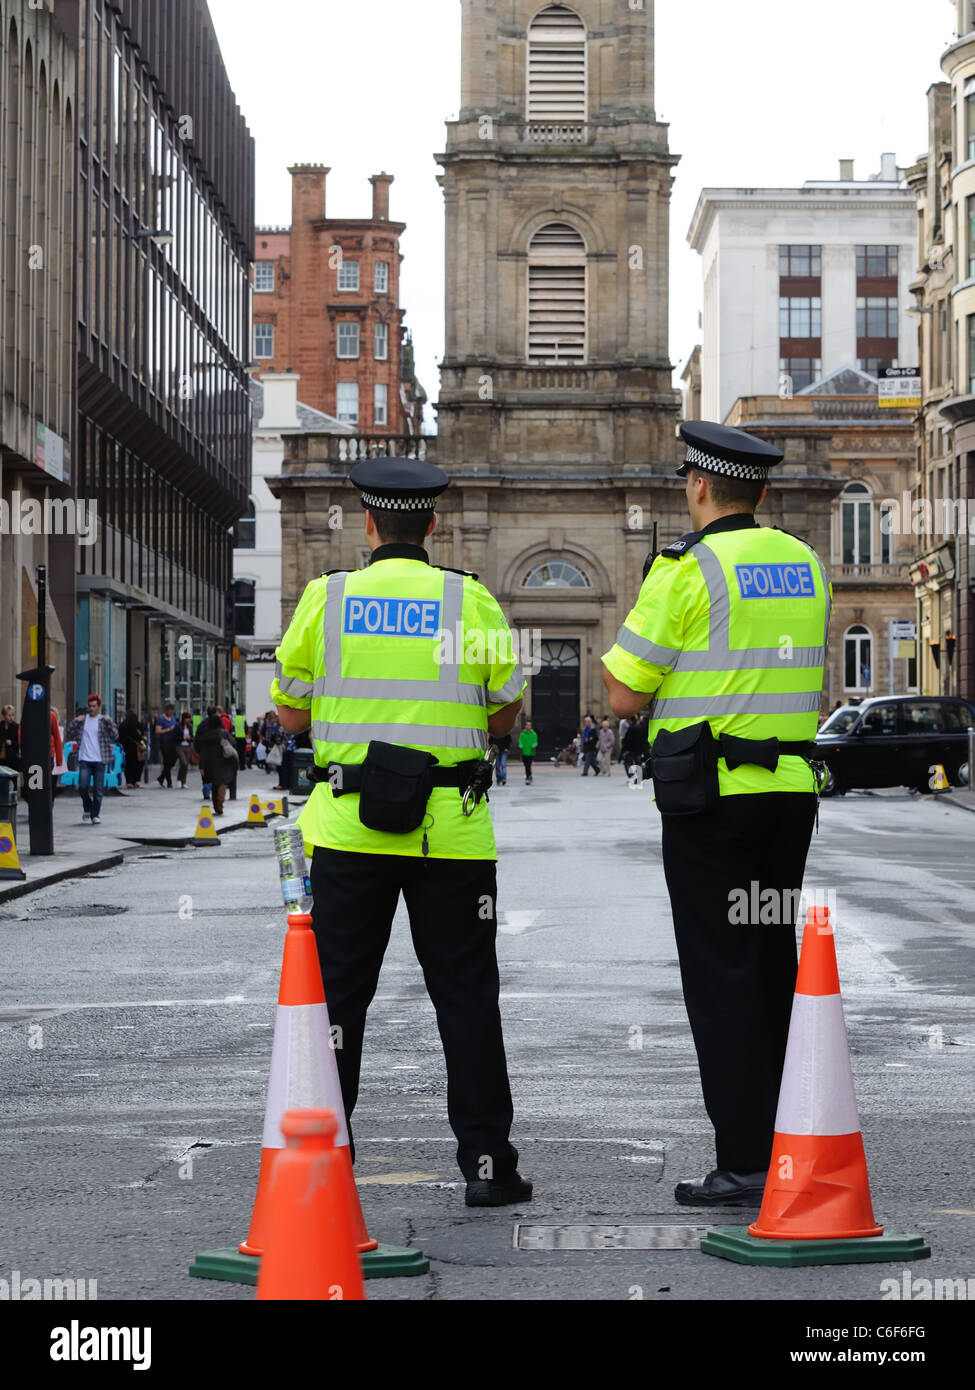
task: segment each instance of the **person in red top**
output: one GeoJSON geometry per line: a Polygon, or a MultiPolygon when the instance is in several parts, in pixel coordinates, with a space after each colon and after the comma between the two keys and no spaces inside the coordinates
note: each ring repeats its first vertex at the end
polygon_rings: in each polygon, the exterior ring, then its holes
{"type": "Polygon", "coordinates": [[[63,757],[63,744],[58,719],[58,711],[52,707],[50,713],[51,747],[52,766],[57,766],[61,764],[63,757]]]}

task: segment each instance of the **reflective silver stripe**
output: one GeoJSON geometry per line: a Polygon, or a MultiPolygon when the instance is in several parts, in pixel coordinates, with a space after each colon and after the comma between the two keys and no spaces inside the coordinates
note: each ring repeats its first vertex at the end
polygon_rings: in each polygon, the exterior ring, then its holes
{"type": "Polygon", "coordinates": [[[682,652],[676,669],[680,672],[695,671],[738,671],[748,669],[774,669],[783,670],[815,668],[824,666],[826,662],[826,653],[822,647],[794,647],[787,657],[782,656],[779,648],[751,648],[718,652],[682,652]]]}
{"type": "Polygon", "coordinates": [[[289,695],[299,698],[312,697],[314,690],[313,684],[296,677],[284,677],[279,661],[277,667],[277,683],[282,694],[289,695]]]}
{"type": "Polygon", "coordinates": [[[342,690],[341,667],[341,624],[348,573],[330,575],[327,581],[324,615],[324,679],[316,682],[315,695],[339,696],[342,690]]]}
{"type": "MultiPolygon", "coordinates": [[[[450,641],[441,645],[448,651],[453,650],[454,661],[438,664],[438,679],[442,682],[460,685],[460,668],[463,656],[459,639],[462,633],[463,623],[464,577],[456,573],[444,572],[443,607],[441,621],[441,632],[449,635],[450,641]]],[[[449,694],[442,698],[452,698],[449,694]]]]}
{"type": "Polygon", "coordinates": [[[510,679],[501,689],[496,691],[487,690],[487,703],[502,705],[512,703],[521,695],[525,680],[520,664],[510,679]]]}
{"type": "Polygon", "coordinates": [[[366,744],[374,740],[415,747],[487,749],[487,730],[443,726],[367,723],[331,723],[316,721],[313,725],[313,739],[332,744],[366,744]]]}
{"type": "MultiPolygon", "coordinates": [[[[711,655],[727,653],[729,649],[730,633],[730,594],[725,574],[719,558],[705,543],[695,547],[693,553],[699,564],[709,594],[709,627],[708,650],[711,655]]],[[[680,669],[681,661],[677,660],[676,669],[680,669]]]]}
{"type": "Polygon", "coordinates": [[[664,666],[673,666],[681,656],[681,650],[663,647],[639,636],[624,624],[617,635],[616,644],[623,651],[643,661],[664,666]]]}
{"type": "Polygon", "coordinates": [[[706,718],[738,714],[802,714],[820,710],[821,692],[793,692],[774,695],[746,694],[728,694],[706,698],[692,697],[675,697],[655,700],[650,715],[651,720],[674,718],[706,718]]]}
{"type": "MultiPolygon", "coordinates": [[[[458,682],[448,684],[435,679],[429,680],[390,679],[385,677],[369,678],[347,678],[341,682],[341,698],[356,699],[413,701],[420,700],[484,707],[488,702],[483,684],[458,682]]],[[[315,681],[313,697],[329,697],[333,694],[328,688],[328,677],[315,681]]]]}

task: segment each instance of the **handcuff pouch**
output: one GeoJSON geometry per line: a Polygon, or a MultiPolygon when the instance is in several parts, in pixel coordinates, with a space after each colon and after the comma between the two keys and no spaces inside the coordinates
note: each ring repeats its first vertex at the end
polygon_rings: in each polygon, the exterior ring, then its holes
{"type": "Polygon", "coordinates": [[[369,744],[365,761],[362,765],[362,782],[359,797],[359,820],[367,828],[385,833],[404,834],[414,831],[422,825],[433,786],[432,770],[438,761],[430,754],[416,749],[374,741],[369,744]]]}

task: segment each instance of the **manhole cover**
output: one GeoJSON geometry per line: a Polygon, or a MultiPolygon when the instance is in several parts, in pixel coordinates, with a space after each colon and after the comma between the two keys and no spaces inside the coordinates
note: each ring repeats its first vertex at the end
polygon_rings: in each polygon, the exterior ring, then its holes
{"type": "Polygon", "coordinates": [[[94,904],[75,909],[62,905],[52,905],[31,909],[23,920],[29,921],[43,918],[66,917],[108,917],[122,914],[129,911],[128,906],[120,905],[94,904]]]}
{"type": "Polygon", "coordinates": [[[609,1225],[589,1224],[549,1226],[520,1224],[514,1227],[514,1249],[526,1251],[634,1250],[638,1251],[696,1249],[710,1227],[662,1225],[609,1225]]]}

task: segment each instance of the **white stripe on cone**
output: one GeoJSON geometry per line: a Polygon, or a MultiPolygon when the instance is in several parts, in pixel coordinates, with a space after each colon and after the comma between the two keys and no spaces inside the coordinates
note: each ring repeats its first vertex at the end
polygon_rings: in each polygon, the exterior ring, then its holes
{"type": "Polygon", "coordinates": [[[285,1140],[279,1125],[283,1115],[291,1109],[324,1108],[333,1110],[339,1123],[339,1130],[335,1137],[335,1147],[348,1146],[349,1140],[335,1054],[330,1044],[330,1023],[325,1003],[307,1005],[277,1005],[262,1146],[266,1148],[285,1148],[285,1140]]]}
{"type": "Polygon", "coordinates": [[[845,1135],[860,1132],[841,996],[837,994],[821,996],[795,994],[775,1127],[779,1134],[845,1135]]]}

